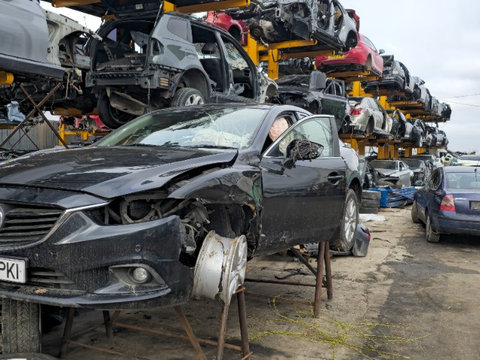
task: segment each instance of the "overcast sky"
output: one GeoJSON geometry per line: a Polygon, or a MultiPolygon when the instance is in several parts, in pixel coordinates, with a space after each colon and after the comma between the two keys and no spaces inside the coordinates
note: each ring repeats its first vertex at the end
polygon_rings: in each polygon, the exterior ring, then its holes
{"type": "MultiPolygon", "coordinates": [[[[340,0],[344,7],[355,9],[361,19],[360,31],[369,37],[378,49],[385,49],[386,53],[393,54],[408,67],[411,73],[424,79],[432,95],[452,106],[452,119],[447,124],[440,124],[440,128],[445,130],[450,141],[449,148],[453,150],[467,151],[476,150],[480,152],[480,25],[479,17],[480,11],[480,1],[472,0],[340,0]]],[[[99,20],[93,22],[86,16],[67,10],[65,14],[94,30],[99,26],[99,20]]],[[[44,4],[47,9],[50,5],[44,4]]]]}

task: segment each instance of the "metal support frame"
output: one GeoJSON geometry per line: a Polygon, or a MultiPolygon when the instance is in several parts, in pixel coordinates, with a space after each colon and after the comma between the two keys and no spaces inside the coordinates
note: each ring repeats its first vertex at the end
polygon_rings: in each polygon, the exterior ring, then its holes
{"type": "Polygon", "coordinates": [[[41,101],[37,104],[27,91],[21,83],[19,86],[20,88],[25,95],[32,104],[34,108],[28,114],[23,121],[19,123],[13,131],[1,142],[0,147],[4,147],[5,144],[12,138],[14,134],[21,130],[24,134],[34,145],[38,150],[38,147],[33,141],[26,133],[23,128],[31,118],[37,113],[41,116],[43,120],[50,128],[59,140],[61,144],[65,146],[68,150],[68,147],[58,132],[46,117],[42,110],[43,105],[57,92],[60,87],[61,87],[62,83],[58,83],[41,101]]]}
{"type": "MultiPolygon", "coordinates": [[[[252,354],[249,346],[245,294],[245,287],[240,287],[236,292],[241,339],[241,346],[233,345],[225,342],[225,338],[227,327],[227,323],[230,304],[223,304],[220,316],[220,320],[218,336],[218,341],[214,341],[205,339],[197,338],[181,306],[175,306],[174,309],[185,332],[185,336],[164,330],[147,328],[139,326],[122,323],[117,321],[120,311],[115,311],[111,317],[109,311],[102,311],[107,339],[113,339],[113,326],[152,334],[189,340],[196,353],[199,360],[208,360],[202,349],[200,343],[217,346],[217,360],[222,360],[225,348],[242,352],[242,360],[250,358],[252,354]]],[[[59,357],[62,358],[66,356],[68,344],[73,344],[90,349],[123,357],[129,357],[129,354],[120,352],[102,347],[82,343],[71,339],[74,316],[74,308],[69,308],[67,312],[67,317],[61,342],[59,357]]],[[[131,356],[140,359],[136,354],[131,356]]]]}
{"type": "Polygon", "coordinates": [[[327,74],[329,77],[343,80],[347,82],[352,82],[373,81],[378,80],[379,77],[371,72],[372,71],[363,71],[359,70],[361,71],[349,71],[335,72],[331,72],[327,74]]]}
{"type": "MultiPolygon", "coordinates": [[[[325,242],[320,242],[319,245],[317,261],[317,269],[313,268],[297,249],[291,248],[290,250],[294,256],[312,272],[315,276],[316,280],[315,284],[305,284],[287,281],[271,280],[262,280],[247,278],[246,281],[253,282],[274,284],[285,285],[298,286],[315,287],[314,301],[312,302],[275,297],[275,302],[280,302],[313,306],[314,310],[314,315],[317,319],[320,315],[322,291],[322,287],[327,288],[327,297],[330,301],[333,297],[333,286],[331,270],[330,253],[330,247],[329,240],[325,242]],[[325,273],[325,280],[322,278],[325,273]]],[[[271,297],[265,295],[249,292],[247,292],[247,295],[252,297],[266,299],[271,299],[271,297]]]]}

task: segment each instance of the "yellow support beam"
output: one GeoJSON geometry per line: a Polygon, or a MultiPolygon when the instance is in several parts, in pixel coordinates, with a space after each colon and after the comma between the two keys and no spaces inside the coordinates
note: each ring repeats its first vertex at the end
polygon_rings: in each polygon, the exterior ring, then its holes
{"type": "Polygon", "coordinates": [[[250,5],[250,0],[224,0],[222,1],[216,1],[193,5],[183,6],[176,6],[174,11],[187,14],[200,12],[224,10],[234,8],[245,7],[250,5]]]}
{"type": "Polygon", "coordinates": [[[165,12],[171,12],[175,11],[175,6],[174,4],[167,1],[164,1],[163,10],[165,12]]]}
{"type": "Polygon", "coordinates": [[[378,144],[377,147],[378,148],[377,157],[379,159],[388,159],[389,157],[389,152],[388,145],[384,144],[378,144]]]}
{"type": "Polygon", "coordinates": [[[14,79],[14,75],[11,73],[3,71],[0,71],[0,85],[10,85],[13,83],[14,79]]]}
{"type": "Polygon", "coordinates": [[[352,89],[349,93],[349,96],[356,97],[372,97],[372,95],[370,94],[365,93],[365,92],[361,86],[361,82],[359,81],[353,81],[352,84],[352,89]]]}
{"type": "Polygon", "coordinates": [[[278,79],[279,75],[279,67],[278,60],[279,50],[277,49],[273,49],[268,51],[268,75],[270,79],[274,80],[278,79]]]}

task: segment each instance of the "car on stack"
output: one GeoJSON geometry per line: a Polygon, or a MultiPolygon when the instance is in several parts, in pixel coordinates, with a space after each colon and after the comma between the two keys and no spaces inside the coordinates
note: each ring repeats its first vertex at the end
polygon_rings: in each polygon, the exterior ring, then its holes
{"type": "Polygon", "coordinates": [[[344,54],[317,57],[315,61],[316,68],[327,73],[345,71],[367,71],[378,76],[382,76],[383,70],[383,59],[380,55],[384,53],[384,49],[378,50],[366,35],[358,34],[358,42],[356,47],[351,49],[344,54]]]}
{"type": "Polygon", "coordinates": [[[279,96],[279,99],[282,104],[287,104],[299,106],[315,114],[329,114],[334,116],[335,118],[338,131],[344,131],[346,124],[350,124],[350,118],[348,101],[344,81],[327,78],[326,74],[318,71],[312,71],[310,75],[291,75],[282,77],[277,80],[279,96]]]}
{"type": "Polygon", "coordinates": [[[349,97],[348,99],[350,107],[350,118],[349,131],[363,134],[367,136],[374,134],[379,134],[384,135],[388,134],[387,128],[391,120],[383,108],[376,99],[369,97],[349,97]]]}

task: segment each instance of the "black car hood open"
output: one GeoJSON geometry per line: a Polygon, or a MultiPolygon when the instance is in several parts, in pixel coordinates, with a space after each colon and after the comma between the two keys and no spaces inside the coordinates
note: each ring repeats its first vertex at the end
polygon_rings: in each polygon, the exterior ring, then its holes
{"type": "Polygon", "coordinates": [[[53,150],[37,152],[3,163],[0,167],[0,185],[15,185],[50,188],[85,192],[105,198],[112,198],[123,195],[159,188],[176,176],[194,168],[228,163],[234,160],[237,154],[237,150],[206,150],[179,148],[138,147],[90,147],[81,149],[65,150],[53,150]]]}

